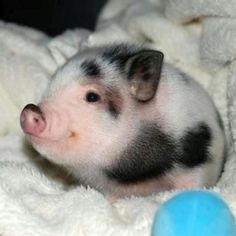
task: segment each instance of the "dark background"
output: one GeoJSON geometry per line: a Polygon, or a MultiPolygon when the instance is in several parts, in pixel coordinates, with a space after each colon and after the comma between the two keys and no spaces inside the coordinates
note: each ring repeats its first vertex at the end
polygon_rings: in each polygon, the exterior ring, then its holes
{"type": "Polygon", "coordinates": [[[95,25],[96,19],[99,12],[107,0],[0,0],[0,19],[8,22],[12,22],[36,28],[41,30],[52,36],[58,35],[67,29],[79,28],[80,27],[89,29],[93,30],[95,25]]]}

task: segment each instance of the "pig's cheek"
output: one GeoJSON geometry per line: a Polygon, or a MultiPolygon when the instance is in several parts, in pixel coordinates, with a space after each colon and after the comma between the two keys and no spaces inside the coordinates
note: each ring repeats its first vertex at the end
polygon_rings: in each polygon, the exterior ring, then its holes
{"type": "Polygon", "coordinates": [[[62,145],[62,149],[63,148],[65,153],[70,157],[76,156],[77,157],[82,155],[86,155],[89,150],[91,150],[92,146],[91,142],[89,142],[89,137],[87,137],[82,133],[84,132],[78,132],[72,131],[68,137],[66,139],[64,145],[62,145]]]}
{"type": "Polygon", "coordinates": [[[79,139],[78,134],[72,132],[71,136],[65,138],[59,141],[50,143],[36,147],[36,149],[39,149],[39,152],[44,154],[47,158],[59,164],[65,164],[76,163],[79,161],[81,154],[81,148],[83,151],[83,145],[81,144],[80,143],[79,139]]]}

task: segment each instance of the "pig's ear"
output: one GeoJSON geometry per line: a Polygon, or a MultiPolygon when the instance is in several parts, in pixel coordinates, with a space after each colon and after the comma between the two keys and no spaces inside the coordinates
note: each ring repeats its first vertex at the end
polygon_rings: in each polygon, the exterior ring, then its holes
{"type": "Polygon", "coordinates": [[[151,100],[154,96],[156,92],[158,85],[160,77],[164,54],[162,52],[153,50],[144,50],[132,56],[128,60],[126,64],[126,68],[128,72],[128,80],[130,88],[130,92],[132,96],[136,99],[141,102],[145,102],[151,100]]]}

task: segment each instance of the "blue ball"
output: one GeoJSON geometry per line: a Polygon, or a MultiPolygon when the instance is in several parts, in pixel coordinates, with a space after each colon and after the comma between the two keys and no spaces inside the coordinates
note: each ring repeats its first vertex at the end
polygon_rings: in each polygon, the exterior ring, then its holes
{"type": "Polygon", "coordinates": [[[236,225],[235,220],[227,205],[218,195],[211,192],[203,191],[188,191],[178,194],[162,205],[157,212],[155,216],[153,225],[152,230],[152,236],[221,236],[236,236],[236,225]]]}

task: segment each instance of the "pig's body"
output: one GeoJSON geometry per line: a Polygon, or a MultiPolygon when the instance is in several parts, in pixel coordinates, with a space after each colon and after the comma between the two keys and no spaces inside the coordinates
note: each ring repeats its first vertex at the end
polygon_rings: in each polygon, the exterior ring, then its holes
{"type": "Polygon", "coordinates": [[[33,146],[43,155],[52,161],[64,166],[85,185],[89,185],[112,197],[121,197],[134,194],[139,195],[145,195],[163,190],[177,188],[211,186],[215,184],[222,169],[224,157],[224,135],[218,114],[212,102],[206,92],[195,82],[169,64],[164,63],[161,72],[162,58],[162,53],[133,46],[120,45],[88,49],[80,53],[70,60],[55,76],[39,107],[27,106],[23,111],[21,117],[21,125],[33,146]]]}

